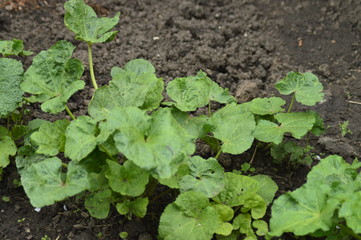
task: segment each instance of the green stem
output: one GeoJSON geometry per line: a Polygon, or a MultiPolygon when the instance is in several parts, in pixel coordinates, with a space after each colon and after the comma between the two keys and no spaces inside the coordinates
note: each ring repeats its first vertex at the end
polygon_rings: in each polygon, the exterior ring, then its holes
{"type": "Polygon", "coordinates": [[[341,231],[346,233],[356,239],[361,240],[361,236],[355,233],[353,230],[346,226],[342,224],[339,225],[341,231]]]}
{"type": "Polygon", "coordinates": [[[70,109],[69,109],[67,105],[65,105],[65,109],[69,116],[74,120],[76,120],[75,116],[73,114],[70,109]]]}
{"type": "Polygon", "coordinates": [[[64,168],[68,168],[68,164],[64,163],[62,163],[62,167],[64,168]]]}
{"type": "Polygon", "coordinates": [[[212,113],[211,108],[211,102],[209,102],[208,107],[208,117],[211,117],[212,113]]]}
{"type": "Polygon", "coordinates": [[[289,107],[287,113],[291,112],[295,99],[295,93],[293,93],[292,99],[289,107]]]}
{"type": "Polygon", "coordinates": [[[257,150],[258,148],[257,144],[256,144],[252,157],[249,163],[249,164],[253,164],[252,163],[256,155],[257,150]]]}
{"type": "Polygon", "coordinates": [[[221,147],[215,157],[215,159],[219,159],[218,158],[222,152],[222,148],[221,147]]]}
{"type": "Polygon", "coordinates": [[[93,64],[92,53],[92,47],[91,49],[92,44],[90,43],[88,43],[88,50],[89,66],[91,79],[94,89],[98,89],[98,88],[95,77],[94,72],[93,64]]]}

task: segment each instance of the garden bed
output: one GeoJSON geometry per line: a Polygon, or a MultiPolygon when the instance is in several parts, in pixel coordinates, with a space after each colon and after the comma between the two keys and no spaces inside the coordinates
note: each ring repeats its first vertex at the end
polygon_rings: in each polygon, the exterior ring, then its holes
{"type": "MultiPolygon", "coordinates": [[[[104,44],[95,44],[93,50],[95,73],[100,86],[107,84],[111,78],[109,73],[113,66],[123,67],[126,62],[138,58],[148,59],[155,67],[157,75],[167,82],[177,77],[195,75],[201,69],[222,87],[228,88],[241,104],[257,97],[267,97],[278,94],[273,85],[291,71],[310,71],[317,75],[324,86],[325,100],[313,107],[325,121],[326,133],[320,137],[312,137],[311,142],[320,157],[338,153],[350,162],[361,153],[361,50],[361,5],[356,1],[277,1],[259,0],[165,1],[148,0],[144,1],[108,0],[103,1],[88,1],[101,16],[113,16],[117,12],[121,12],[120,20],[115,30],[119,30],[115,40],[104,44]],[[340,124],[349,122],[348,128],[353,132],[342,136],[340,124]]],[[[99,220],[90,217],[82,203],[72,198],[36,212],[21,188],[15,186],[13,180],[19,178],[15,165],[5,168],[3,179],[0,185],[0,197],[10,197],[10,201],[0,201],[0,239],[40,239],[46,235],[52,239],[118,239],[119,232],[128,232],[130,239],[156,239],[159,217],[167,205],[175,199],[169,194],[150,204],[147,216],[143,219],[127,220],[113,209],[107,219],[99,220]]],[[[37,54],[42,50],[47,49],[62,39],[72,42],[77,48],[74,56],[80,59],[88,70],[87,45],[74,39],[73,35],[64,26],[64,0],[40,1],[6,1],[0,12],[0,40],[23,39],[26,48],[37,54]]],[[[300,187],[306,180],[310,167],[303,165],[274,164],[267,153],[258,151],[251,165],[256,169],[256,173],[269,175],[280,186],[276,196],[300,187]]],[[[87,103],[92,95],[89,72],[85,71],[83,78],[88,86],[72,96],[68,105],[76,117],[87,113],[87,103]]],[[[228,170],[239,170],[242,163],[250,161],[253,153],[252,149],[241,155],[222,154],[219,159],[223,167],[228,170]]],[[[25,121],[39,118],[53,121],[67,117],[65,112],[59,115],[44,114],[36,104],[29,106],[32,110],[25,121]]],[[[30,66],[32,57],[20,57],[26,67],[30,66]]],[[[210,156],[210,149],[203,148],[201,154],[210,156]]],[[[295,109],[301,111],[307,108],[296,104],[295,109]]]]}

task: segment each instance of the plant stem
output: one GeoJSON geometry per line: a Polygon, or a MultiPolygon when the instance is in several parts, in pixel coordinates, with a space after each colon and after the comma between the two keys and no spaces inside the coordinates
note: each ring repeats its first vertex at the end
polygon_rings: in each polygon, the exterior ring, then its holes
{"type": "Polygon", "coordinates": [[[252,157],[249,163],[249,164],[253,164],[252,163],[256,155],[257,150],[258,148],[257,144],[256,144],[252,157]]]}
{"type": "Polygon", "coordinates": [[[64,163],[62,163],[62,167],[64,168],[68,168],[68,164],[64,163]]]}
{"type": "Polygon", "coordinates": [[[88,51],[89,67],[91,79],[94,89],[98,89],[98,88],[95,77],[94,72],[93,64],[92,53],[92,47],[91,49],[92,44],[90,43],[88,43],[88,51]]]}
{"type": "Polygon", "coordinates": [[[208,105],[208,117],[211,117],[212,113],[211,108],[211,102],[209,102],[208,105]]]}
{"type": "Polygon", "coordinates": [[[287,113],[291,112],[295,99],[295,93],[293,93],[292,99],[289,107],[287,113]]]}
{"type": "Polygon", "coordinates": [[[339,225],[341,231],[346,233],[356,239],[361,240],[361,236],[357,234],[351,229],[349,227],[342,224],[339,225]]]}
{"type": "Polygon", "coordinates": [[[69,109],[67,105],[65,105],[65,109],[69,116],[74,120],[76,120],[75,116],[73,114],[70,109],[69,109]]]}
{"type": "Polygon", "coordinates": [[[219,159],[218,158],[222,152],[222,148],[221,147],[215,157],[215,159],[219,159]]]}

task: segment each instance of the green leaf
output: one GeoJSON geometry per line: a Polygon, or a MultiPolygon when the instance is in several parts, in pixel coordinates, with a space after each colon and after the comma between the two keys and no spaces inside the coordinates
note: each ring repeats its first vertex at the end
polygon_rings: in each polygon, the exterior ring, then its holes
{"type": "Polygon", "coordinates": [[[178,240],[210,240],[218,228],[218,216],[217,212],[210,204],[208,199],[204,194],[195,192],[186,192],[179,195],[175,203],[169,204],[165,209],[160,219],[159,230],[159,235],[160,239],[169,240],[177,239],[178,240]]]}
{"type": "Polygon", "coordinates": [[[215,82],[210,79],[204,72],[200,71],[196,76],[191,76],[184,78],[177,78],[169,82],[167,88],[167,93],[171,99],[175,101],[175,103],[166,103],[170,105],[173,105],[182,111],[195,111],[198,107],[202,107],[207,105],[211,101],[215,101],[221,103],[228,103],[235,102],[234,97],[230,96],[227,89],[222,88],[215,82]]]}
{"type": "Polygon", "coordinates": [[[53,156],[57,155],[60,152],[64,152],[65,142],[65,132],[67,128],[70,123],[69,121],[64,119],[65,120],[59,120],[55,122],[47,122],[40,126],[39,130],[35,132],[31,136],[31,140],[35,142],[38,147],[35,153],[48,155],[53,156]]]}
{"type": "Polygon", "coordinates": [[[339,201],[333,199],[329,199],[327,195],[329,189],[326,185],[312,184],[305,184],[304,186],[292,192],[282,195],[277,199],[274,202],[272,206],[272,217],[270,221],[270,227],[271,231],[268,235],[273,236],[280,236],[285,232],[293,232],[296,236],[301,236],[309,234],[319,230],[328,231],[333,223],[333,217],[339,201]]]}
{"type": "Polygon", "coordinates": [[[359,191],[349,196],[348,196],[348,197],[342,205],[339,211],[339,217],[342,217],[346,219],[346,222],[347,226],[351,228],[355,233],[360,234],[361,234],[361,224],[360,226],[361,220],[361,210],[360,212],[361,206],[361,200],[360,202],[361,196],[361,192],[359,191]]]}
{"type": "Polygon", "coordinates": [[[27,195],[30,199],[31,204],[35,207],[42,207],[53,204],[54,202],[59,201],[79,193],[89,188],[88,176],[86,171],[80,165],[76,165],[73,161],[68,164],[68,170],[66,174],[62,172],[62,163],[60,159],[56,157],[51,157],[39,162],[34,163],[20,171],[22,184],[27,195]]]}
{"type": "MultiPolygon", "coordinates": [[[[190,171],[188,166],[189,165],[184,163],[179,165],[178,170],[172,177],[164,179],[156,179],[158,180],[160,184],[165,185],[169,187],[174,189],[178,189],[180,188],[179,184],[181,180],[184,176],[189,175],[190,171]]],[[[157,177],[156,175],[155,177],[157,177]]]]}
{"type": "Polygon", "coordinates": [[[91,44],[93,43],[106,42],[110,41],[114,39],[118,31],[110,31],[119,21],[120,12],[118,13],[112,18],[105,18],[107,17],[98,18],[94,10],[89,6],[85,4],[83,0],[68,0],[64,5],[65,11],[64,22],[66,27],[71,31],[75,33],[75,37],[77,40],[81,40],[91,44]]]}
{"type": "Polygon", "coordinates": [[[309,72],[303,73],[293,72],[289,72],[286,77],[281,80],[275,84],[276,89],[283,95],[288,95],[294,92],[296,101],[308,106],[312,106],[319,102],[323,100],[324,93],[322,93],[323,87],[318,78],[313,74],[309,72]]]}
{"type": "Polygon", "coordinates": [[[148,202],[149,202],[148,198],[139,198],[132,201],[131,201],[128,199],[121,203],[117,203],[116,207],[118,212],[123,215],[130,214],[134,214],[134,215],[142,218],[146,215],[147,211],[148,202]]]}
{"type": "Polygon", "coordinates": [[[225,186],[223,190],[215,197],[212,199],[218,203],[222,203],[231,207],[243,205],[247,199],[255,195],[259,188],[259,184],[258,181],[250,177],[236,174],[235,173],[227,172],[225,175],[225,186]]]}
{"type": "Polygon", "coordinates": [[[223,143],[222,148],[222,152],[234,154],[238,154],[242,153],[250,148],[253,142],[254,138],[252,134],[256,126],[253,114],[246,112],[242,112],[242,105],[231,104],[226,106],[214,113],[211,119],[211,123],[215,128],[213,131],[214,137],[222,141],[223,143]]]}
{"type": "Polygon", "coordinates": [[[1,134],[0,135],[0,168],[3,168],[10,164],[9,156],[15,156],[17,149],[15,142],[8,136],[1,134]]]}
{"type": "Polygon", "coordinates": [[[209,158],[207,161],[199,156],[193,156],[188,162],[189,167],[190,171],[190,174],[183,177],[179,184],[181,193],[190,190],[203,193],[209,198],[213,197],[219,193],[223,189],[224,185],[223,181],[224,179],[224,171],[222,167],[215,158],[209,158]]]}
{"type": "Polygon", "coordinates": [[[298,112],[296,113],[279,113],[275,115],[275,119],[282,125],[280,125],[267,120],[260,120],[258,123],[256,128],[254,132],[254,137],[260,141],[265,142],[272,142],[276,144],[280,144],[283,139],[283,135],[288,132],[292,134],[292,136],[300,140],[308,131],[312,129],[316,120],[314,115],[309,112],[298,112]]]}
{"type": "Polygon", "coordinates": [[[140,168],[130,161],[127,161],[122,165],[110,160],[106,160],[109,167],[109,171],[107,172],[106,177],[109,181],[109,184],[113,191],[120,193],[120,194],[135,197],[140,195],[144,192],[145,188],[148,183],[149,179],[149,174],[145,172],[140,168]]]}
{"type": "Polygon", "coordinates": [[[272,144],[270,153],[273,158],[274,158],[275,162],[280,163],[288,157],[291,162],[294,161],[300,162],[304,155],[304,148],[299,146],[295,143],[290,141],[283,141],[282,143],[275,145],[277,144],[272,144]]]}
{"type": "Polygon", "coordinates": [[[112,79],[108,86],[104,86],[97,89],[91,102],[88,109],[90,115],[97,120],[104,120],[114,108],[119,107],[130,107],[128,106],[138,107],[145,110],[153,110],[159,107],[160,103],[163,98],[162,94],[164,86],[163,80],[155,75],[155,70],[151,63],[142,59],[138,59],[128,62],[123,69],[114,66],[111,73],[112,79]]]}
{"type": "Polygon", "coordinates": [[[177,121],[188,133],[190,135],[195,139],[206,137],[206,135],[210,132],[212,127],[211,127],[208,116],[202,115],[195,117],[191,116],[187,113],[181,111],[176,108],[172,108],[172,114],[173,116],[177,121]]]}
{"type": "Polygon", "coordinates": [[[29,127],[26,125],[13,125],[9,133],[9,135],[14,141],[19,140],[29,132],[29,127]]]}
{"type": "Polygon", "coordinates": [[[238,215],[237,216],[233,221],[233,227],[236,231],[237,230],[239,229],[240,233],[244,234],[248,237],[245,239],[257,239],[251,225],[252,221],[251,215],[248,213],[242,213],[238,215]]]}
{"type": "Polygon", "coordinates": [[[254,194],[245,200],[243,206],[241,210],[243,212],[248,212],[249,210],[251,211],[251,215],[253,219],[258,219],[264,216],[266,212],[267,207],[267,203],[264,201],[262,197],[256,194],[254,194]]]}
{"type": "Polygon", "coordinates": [[[315,119],[315,123],[313,127],[310,131],[310,132],[316,136],[320,136],[321,135],[326,131],[323,120],[319,115],[317,112],[313,111],[308,111],[313,114],[314,114],[316,121],[315,119]]]}
{"type": "Polygon", "coordinates": [[[83,73],[84,68],[80,60],[71,57],[75,47],[69,42],[63,41],[59,41],[46,51],[41,52],[33,58],[33,62],[24,75],[24,82],[20,85],[23,91],[33,94],[34,95],[26,99],[31,102],[41,102],[41,109],[45,112],[53,113],[54,114],[63,111],[68,100],[75,92],[84,88],[85,83],[80,79],[83,73]]]}
{"type": "Polygon", "coordinates": [[[257,195],[261,196],[266,203],[267,205],[271,203],[273,201],[276,191],[277,193],[278,187],[277,185],[269,176],[265,175],[256,175],[251,177],[256,180],[259,183],[258,188],[257,195]]]}
{"type": "Polygon", "coordinates": [[[252,226],[257,229],[256,232],[257,235],[260,236],[264,236],[266,235],[268,231],[268,227],[267,223],[263,220],[255,220],[254,222],[253,220],[252,226]]]}
{"type": "Polygon", "coordinates": [[[231,234],[233,230],[233,225],[227,222],[230,221],[231,221],[234,215],[234,212],[232,208],[226,205],[220,204],[215,204],[214,203],[213,208],[215,208],[217,212],[219,217],[218,224],[218,228],[216,232],[217,234],[221,234],[222,235],[227,236],[231,234]]]}
{"type": "MultiPolygon", "coordinates": [[[[146,121],[150,118],[144,118],[136,121],[141,123],[136,125],[135,121],[131,122],[119,122],[119,129],[114,137],[115,143],[118,150],[134,163],[143,169],[148,170],[159,176],[159,178],[169,178],[176,173],[179,164],[189,155],[193,154],[195,150],[195,146],[191,138],[184,129],[179,126],[172,116],[169,108],[157,110],[152,116],[150,121],[146,121]]],[[[132,115],[134,111],[132,108],[125,108],[124,110],[127,114],[132,115]]]]}
{"type": "Polygon", "coordinates": [[[112,193],[113,192],[109,189],[105,189],[90,195],[86,197],[85,202],[85,207],[89,212],[91,216],[99,219],[103,219],[107,217],[109,213],[112,193]]]}
{"type": "Polygon", "coordinates": [[[4,117],[16,109],[18,105],[22,100],[23,91],[20,89],[20,85],[23,79],[23,70],[21,62],[14,60],[15,59],[0,58],[0,117],[4,117]]]}
{"type": "Polygon", "coordinates": [[[252,100],[251,103],[249,110],[254,114],[261,115],[273,115],[284,110],[281,106],[285,105],[286,102],[282,99],[277,97],[272,97],[268,98],[257,98],[252,100]]]}
{"type": "Polygon", "coordinates": [[[0,54],[1,54],[5,57],[12,55],[21,55],[28,56],[33,54],[32,52],[28,51],[24,51],[24,48],[23,41],[14,38],[13,40],[9,41],[0,41],[0,54]]]}
{"type": "Polygon", "coordinates": [[[97,139],[95,135],[97,132],[97,128],[96,124],[97,122],[93,119],[87,116],[79,116],[77,119],[71,122],[66,131],[65,156],[75,161],[80,161],[88,155],[94,150],[97,145],[97,139]]]}

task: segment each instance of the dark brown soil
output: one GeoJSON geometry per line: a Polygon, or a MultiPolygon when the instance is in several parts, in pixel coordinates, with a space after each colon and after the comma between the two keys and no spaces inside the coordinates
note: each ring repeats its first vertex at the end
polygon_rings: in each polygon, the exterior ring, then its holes
{"type": "MultiPolygon", "coordinates": [[[[100,85],[106,84],[110,79],[110,69],[114,66],[122,66],[131,59],[142,58],[152,61],[157,70],[157,74],[168,81],[176,77],[194,75],[201,69],[222,86],[230,89],[241,103],[256,97],[276,95],[273,85],[289,71],[311,71],[318,75],[325,88],[325,101],[313,107],[325,120],[328,132],[319,139],[313,139],[317,154],[339,154],[350,160],[361,154],[361,5],[359,0],[285,0],[281,1],[261,0],[160,0],[88,0],[100,15],[113,16],[115,12],[121,11],[121,19],[117,28],[120,32],[114,42],[95,45],[94,50],[95,71],[100,85]],[[339,124],[347,120],[352,133],[342,137],[339,124]]],[[[158,218],[162,210],[171,200],[171,195],[151,205],[146,219],[126,220],[114,210],[106,220],[93,220],[75,198],[44,208],[38,214],[30,204],[21,187],[15,188],[12,180],[19,178],[13,165],[5,170],[3,180],[0,184],[0,197],[9,196],[10,202],[0,201],[0,239],[8,240],[23,239],[40,239],[46,235],[53,239],[120,239],[117,234],[127,230],[130,239],[148,240],[156,239],[158,218]]],[[[37,53],[52,46],[56,41],[63,39],[68,40],[78,47],[75,56],[83,61],[87,68],[87,56],[86,45],[73,39],[73,35],[63,26],[63,0],[34,0],[22,6],[18,4],[26,1],[2,1],[0,5],[0,40],[16,38],[24,40],[26,48],[37,53]]],[[[302,166],[295,168],[271,163],[268,156],[259,152],[254,163],[257,173],[268,174],[279,184],[280,194],[298,187],[304,182],[310,167],[302,166]]],[[[87,88],[73,96],[69,106],[76,115],[86,114],[86,107],[91,95],[90,83],[87,88]]],[[[222,164],[228,169],[239,168],[240,163],[250,159],[251,152],[240,156],[221,156],[222,164]]],[[[44,114],[33,106],[34,110],[29,117],[53,120],[65,117],[65,114],[58,116],[44,114]]],[[[21,58],[27,68],[31,62],[30,58],[21,58]]],[[[89,83],[88,73],[83,78],[89,83]]],[[[296,106],[300,111],[305,107],[296,106]]]]}

